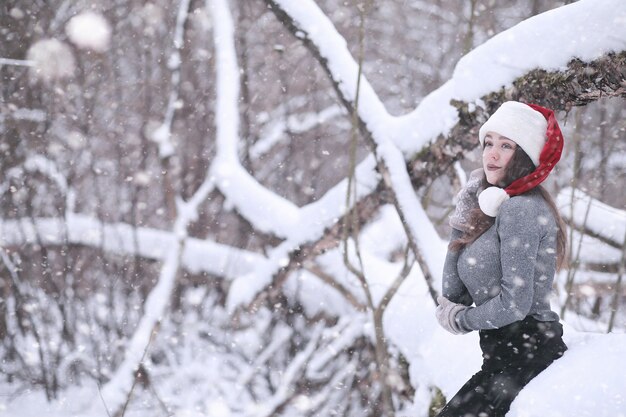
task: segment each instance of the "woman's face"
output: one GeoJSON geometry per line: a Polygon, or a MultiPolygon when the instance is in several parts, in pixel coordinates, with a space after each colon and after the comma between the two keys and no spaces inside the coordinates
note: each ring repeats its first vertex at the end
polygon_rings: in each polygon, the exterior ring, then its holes
{"type": "Polygon", "coordinates": [[[483,167],[486,176],[487,182],[492,185],[499,185],[505,176],[506,168],[514,154],[515,149],[517,145],[514,141],[495,132],[489,131],[486,135],[484,141],[484,146],[482,155],[483,167]]]}

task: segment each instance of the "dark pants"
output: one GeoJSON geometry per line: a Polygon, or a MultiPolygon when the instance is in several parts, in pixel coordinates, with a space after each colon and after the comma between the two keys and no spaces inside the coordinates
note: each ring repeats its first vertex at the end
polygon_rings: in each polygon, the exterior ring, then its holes
{"type": "Polygon", "coordinates": [[[480,345],[484,358],[481,370],[472,377],[436,416],[441,417],[502,417],[507,413],[513,400],[525,385],[557,359],[561,357],[567,348],[562,339],[562,325],[557,322],[542,322],[530,317],[499,329],[479,331],[480,345]]]}

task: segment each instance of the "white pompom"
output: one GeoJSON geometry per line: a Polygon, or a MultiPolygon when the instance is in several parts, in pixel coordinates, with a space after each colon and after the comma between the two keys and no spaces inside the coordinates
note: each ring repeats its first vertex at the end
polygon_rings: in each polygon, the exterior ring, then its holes
{"type": "Polygon", "coordinates": [[[496,217],[499,211],[500,205],[510,198],[504,189],[497,187],[488,187],[483,191],[479,194],[478,199],[481,210],[488,216],[492,217],[496,217]]]}

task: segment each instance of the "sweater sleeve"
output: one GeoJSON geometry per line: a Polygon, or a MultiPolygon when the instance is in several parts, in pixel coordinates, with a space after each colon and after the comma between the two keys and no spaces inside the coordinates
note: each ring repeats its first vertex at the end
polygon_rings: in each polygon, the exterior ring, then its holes
{"type": "MultiPolygon", "coordinates": [[[[467,289],[461,280],[458,273],[457,266],[459,251],[456,252],[448,250],[444,264],[442,282],[442,295],[452,302],[467,305],[471,305],[473,301],[467,289]]],[[[459,238],[462,234],[462,232],[453,228],[452,230],[451,241],[459,238]]]]}
{"type": "Polygon", "coordinates": [[[545,234],[545,227],[539,208],[529,200],[513,197],[502,205],[500,213],[496,219],[497,232],[500,242],[500,254],[502,275],[499,294],[479,306],[467,308],[459,313],[456,318],[460,326],[466,330],[475,330],[499,328],[516,321],[524,319],[531,309],[534,290],[533,280],[538,251],[541,240],[545,234]]]}

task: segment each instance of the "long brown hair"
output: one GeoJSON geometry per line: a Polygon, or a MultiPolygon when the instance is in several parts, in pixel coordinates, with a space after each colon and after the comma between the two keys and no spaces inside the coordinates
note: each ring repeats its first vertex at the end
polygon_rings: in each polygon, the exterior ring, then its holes
{"type": "MultiPolygon", "coordinates": [[[[450,251],[458,251],[462,249],[473,242],[495,223],[495,218],[485,215],[480,208],[476,207],[470,211],[468,216],[469,230],[463,234],[460,238],[450,242],[449,247],[450,251]]],[[[566,249],[567,241],[567,237],[565,224],[553,199],[550,194],[542,185],[534,187],[539,190],[542,196],[547,203],[554,216],[557,226],[557,269],[565,268],[567,261],[567,253],[566,249]]],[[[518,178],[528,175],[534,171],[535,167],[530,158],[519,146],[516,146],[514,153],[505,170],[505,174],[502,180],[497,185],[504,188],[518,178]]],[[[484,177],[477,193],[477,195],[483,190],[491,185],[487,181],[484,177]]]]}

